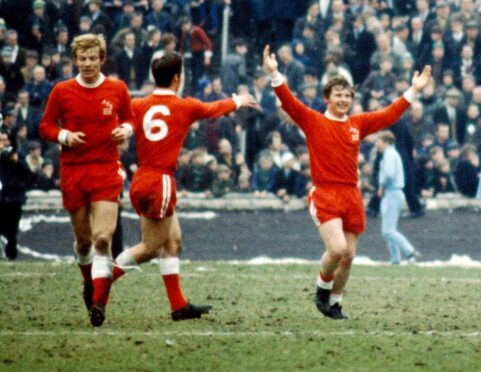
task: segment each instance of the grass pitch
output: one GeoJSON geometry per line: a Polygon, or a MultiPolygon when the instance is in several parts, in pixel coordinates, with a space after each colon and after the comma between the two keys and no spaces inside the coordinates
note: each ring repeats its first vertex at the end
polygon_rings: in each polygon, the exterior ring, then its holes
{"type": "Polygon", "coordinates": [[[223,263],[182,263],[182,282],[185,294],[193,303],[214,305],[213,312],[199,320],[172,322],[161,278],[155,265],[145,265],[142,273],[131,273],[114,284],[104,326],[94,330],[90,325],[81,297],[81,278],[75,264],[20,263],[0,263],[0,370],[25,371],[131,371],[174,371],[195,370],[218,371],[282,371],[298,370],[333,371],[481,371],[480,295],[481,291],[481,273],[479,269],[366,266],[355,266],[344,299],[344,310],[351,318],[346,321],[335,321],[322,317],[313,303],[314,285],[319,265],[272,265],[252,266],[223,263]]]}

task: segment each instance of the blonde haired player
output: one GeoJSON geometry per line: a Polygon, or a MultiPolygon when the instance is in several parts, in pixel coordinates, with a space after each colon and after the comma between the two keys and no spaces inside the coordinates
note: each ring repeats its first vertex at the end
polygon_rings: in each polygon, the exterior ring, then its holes
{"type": "Polygon", "coordinates": [[[53,89],[48,101],[40,126],[40,134],[43,139],[61,144],[60,163],[60,176],[63,205],[69,214],[75,239],[74,249],[84,281],[84,301],[89,311],[90,321],[93,326],[101,326],[105,318],[105,307],[108,301],[113,265],[111,258],[111,240],[116,224],[118,209],[118,201],[123,185],[123,170],[120,165],[117,144],[126,140],[132,135],[134,118],[128,89],[122,81],[108,78],[101,73],[101,67],[106,58],[106,44],[102,35],[87,34],[74,38],[72,44],[72,58],[80,73],[74,78],[58,83],[53,89]]]}

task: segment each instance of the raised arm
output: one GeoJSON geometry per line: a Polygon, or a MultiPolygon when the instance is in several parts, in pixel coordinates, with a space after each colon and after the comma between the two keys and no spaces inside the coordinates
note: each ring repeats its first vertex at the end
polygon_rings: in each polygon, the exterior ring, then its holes
{"type": "Polygon", "coordinates": [[[413,76],[410,88],[403,94],[403,96],[397,99],[390,105],[382,110],[370,113],[366,113],[354,116],[353,118],[359,119],[362,126],[362,136],[363,138],[368,135],[375,132],[388,127],[392,125],[401,117],[404,112],[415,99],[415,98],[428,84],[431,78],[431,66],[427,65],[420,74],[417,70],[413,76]]]}
{"type": "Polygon", "coordinates": [[[263,68],[270,76],[274,90],[281,103],[284,110],[294,121],[298,125],[302,128],[309,122],[305,119],[314,113],[318,114],[318,113],[310,109],[294,96],[287,86],[282,76],[278,70],[278,63],[275,54],[270,52],[270,46],[266,45],[263,54],[263,62],[264,60],[263,68]]]}

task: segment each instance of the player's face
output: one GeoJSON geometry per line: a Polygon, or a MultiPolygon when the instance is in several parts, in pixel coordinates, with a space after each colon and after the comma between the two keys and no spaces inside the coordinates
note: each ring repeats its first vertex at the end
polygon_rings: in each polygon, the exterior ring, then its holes
{"type": "Polygon", "coordinates": [[[353,100],[351,91],[347,89],[343,89],[339,87],[334,87],[331,91],[330,96],[326,100],[327,110],[333,115],[340,118],[348,113],[352,105],[353,100]]]}
{"type": "Polygon", "coordinates": [[[99,48],[89,48],[91,49],[81,50],[77,51],[76,56],[74,59],[74,62],[78,69],[80,73],[82,80],[89,84],[96,82],[99,77],[101,65],[103,64],[104,60],[100,58],[100,52],[99,48]]]}

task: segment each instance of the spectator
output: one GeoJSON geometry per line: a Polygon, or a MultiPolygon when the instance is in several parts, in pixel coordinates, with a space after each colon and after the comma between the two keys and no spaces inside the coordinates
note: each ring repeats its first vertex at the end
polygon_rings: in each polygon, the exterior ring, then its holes
{"type": "Polygon", "coordinates": [[[20,159],[16,151],[10,142],[9,137],[5,129],[0,129],[0,183],[1,187],[0,192],[0,233],[8,240],[4,251],[8,260],[15,260],[17,257],[17,237],[19,224],[22,212],[22,206],[26,201],[26,190],[30,187],[32,180],[32,176],[27,166],[22,159],[20,159]]]}
{"type": "Polygon", "coordinates": [[[424,105],[419,101],[414,101],[411,105],[408,111],[406,118],[407,124],[410,132],[414,140],[414,146],[416,149],[420,147],[424,138],[426,134],[432,135],[435,131],[433,122],[425,115],[424,110],[424,105]]]}
{"type": "Polygon", "coordinates": [[[124,28],[118,31],[114,36],[112,40],[110,45],[115,54],[119,52],[124,46],[124,40],[127,33],[133,32],[135,36],[135,46],[140,48],[144,44],[147,39],[147,31],[143,27],[143,14],[140,12],[135,12],[131,19],[129,27],[124,28]]]}
{"type": "Polygon", "coordinates": [[[460,154],[460,161],[459,161],[455,171],[455,179],[458,190],[462,195],[475,198],[480,178],[480,162],[476,147],[470,144],[467,144],[462,146],[460,154]]]}
{"type": "Polygon", "coordinates": [[[465,139],[465,144],[471,144],[477,146],[478,152],[481,151],[481,123],[480,108],[474,104],[469,104],[467,112],[467,121],[465,139]]]}
{"type": "Polygon", "coordinates": [[[21,69],[22,76],[23,74],[24,81],[28,81],[32,79],[33,79],[33,69],[38,65],[39,61],[39,56],[37,51],[33,50],[29,50],[26,54],[26,62],[25,66],[21,69]]]}
{"type": "Polygon", "coordinates": [[[297,160],[294,155],[290,152],[285,152],[282,157],[282,167],[278,173],[276,182],[277,196],[281,198],[284,202],[288,202],[291,196],[295,196],[302,195],[304,191],[298,189],[300,183],[298,179],[301,176],[297,170],[295,169],[297,160]]]}
{"type": "Polygon", "coordinates": [[[447,150],[449,145],[454,142],[450,137],[450,128],[448,123],[441,122],[436,125],[435,138],[433,145],[442,148],[444,155],[448,154],[447,153],[447,150]]]}
{"type": "Polygon", "coordinates": [[[18,125],[26,124],[27,132],[27,136],[28,140],[35,140],[40,141],[40,137],[38,131],[39,124],[41,119],[41,114],[40,110],[34,107],[30,104],[30,100],[29,93],[25,90],[20,90],[17,96],[17,102],[15,108],[17,115],[17,121],[18,125]]]}
{"type": "Polygon", "coordinates": [[[205,134],[203,132],[200,128],[200,122],[198,121],[194,121],[196,122],[193,122],[189,129],[187,136],[184,141],[183,147],[189,150],[193,150],[199,147],[205,146],[206,142],[205,138],[205,134]]]}
{"type": "Polygon", "coordinates": [[[220,76],[223,90],[228,96],[236,92],[238,85],[246,83],[247,81],[246,56],[248,52],[247,43],[242,39],[235,39],[233,43],[234,53],[227,56],[222,65],[220,76]]]}
{"type": "Polygon", "coordinates": [[[204,30],[199,26],[193,25],[190,19],[186,17],[182,17],[179,21],[180,31],[181,31],[180,44],[180,51],[184,58],[186,77],[186,81],[185,86],[190,93],[195,91],[199,81],[205,74],[211,64],[212,52],[212,43],[204,30]]]}
{"type": "Polygon", "coordinates": [[[370,98],[382,99],[391,95],[395,88],[396,77],[392,71],[393,67],[393,60],[388,57],[383,57],[380,62],[380,66],[379,70],[373,70],[367,77],[361,87],[361,92],[363,97],[365,107],[370,98]]]}
{"type": "Polygon", "coordinates": [[[4,78],[0,74],[0,110],[1,110],[11,103],[15,102],[15,95],[12,93],[6,90],[6,84],[4,78]]]}
{"type": "Polygon", "coordinates": [[[129,27],[132,18],[135,11],[135,5],[133,0],[124,0],[122,6],[122,11],[117,13],[114,19],[112,31],[114,35],[120,30],[129,27]]]}
{"type": "Polygon", "coordinates": [[[235,184],[231,175],[231,169],[227,165],[223,164],[219,164],[215,172],[215,177],[212,186],[212,193],[214,197],[221,197],[228,193],[233,191],[235,184]]]}
{"type": "Polygon", "coordinates": [[[38,109],[42,109],[52,89],[52,85],[46,78],[45,68],[42,66],[36,66],[33,70],[33,80],[31,80],[25,85],[25,89],[29,94],[30,99],[30,103],[34,108],[38,109]]]}
{"type": "Polygon", "coordinates": [[[183,176],[184,177],[181,181],[181,183],[188,191],[195,192],[204,192],[209,193],[212,185],[213,179],[213,175],[212,170],[206,165],[205,154],[205,150],[197,149],[192,152],[189,167],[183,176]]]}
{"type": "Polygon", "coordinates": [[[145,24],[148,30],[151,27],[159,30],[163,33],[173,33],[175,30],[175,25],[174,20],[172,16],[169,12],[164,9],[164,0],[151,0],[151,11],[146,14],[145,20],[145,24]]]}
{"type": "Polygon", "coordinates": [[[73,63],[71,59],[66,57],[64,57],[60,62],[60,73],[58,78],[56,82],[54,82],[54,85],[59,82],[67,80],[72,78],[75,76],[74,73],[73,63]]]}
{"type": "MultiPolygon", "coordinates": [[[[237,183],[238,177],[240,173],[240,165],[238,162],[238,156],[233,151],[231,143],[227,138],[223,138],[219,141],[218,148],[218,152],[216,158],[219,165],[223,164],[227,166],[230,170],[230,174],[234,183],[237,183]]],[[[244,159],[240,159],[242,164],[244,159]]]]}
{"type": "Polygon", "coordinates": [[[305,70],[305,66],[294,58],[291,45],[284,44],[277,52],[279,59],[281,63],[279,71],[286,77],[288,86],[295,92],[300,96],[301,92],[301,88],[303,84],[303,77],[305,70]]]}
{"type": "Polygon", "coordinates": [[[106,40],[111,40],[112,36],[113,23],[110,18],[102,9],[102,0],[87,0],[87,11],[86,15],[89,17],[92,22],[91,24],[91,28],[96,28],[94,27],[100,26],[105,31],[104,34],[106,40]]]}
{"type": "Polygon", "coordinates": [[[118,75],[120,79],[124,81],[131,91],[140,89],[144,79],[144,61],[142,57],[142,49],[135,46],[135,34],[132,32],[127,32],[124,36],[124,45],[122,50],[115,56],[118,68],[118,75]]]}
{"type": "Polygon", "coordinates": [[[31,172],[35,175],[37,175],[41,173],[44,160],[42,156],[42,148],[40,142],[36,141],[31,141],[28,146],[28,153],[25,159],[25,161],[29,168],[31,172]]]}
{"type": "Polygon", "coordinates": [[[17,124],[17,115],[16,111],[12,108],[7,107],[3,114],[3,120],[0,120],[0,129],[5,131],[9,137],[9,146],[13,146],[16,151],[16,141],[15,141],[18,129],[17,124]]]}
{"type": "Polygon", "coordinates": [[[453,193],[457,191],[455,182],[454,177],[451,171],[451,168],[449,160],[445,159],[436,164],[435,167],[433,180],[434,192],[433,196],[440,194],[449,193],[453,193]]]}
{"type": "Polygon", "coordinates": [[[324,112],[326,108],[324,101],[318,94],[318,86],[315,84],[303,84],[301,88],[302,94],[300,98],[301,102],[302,102],[308,107],[312,109],[321,113],[325,113],[324,112]]]}
{"type": "Polygon", "coordinates": [[[55,189],[58,189],[59,184],[59,180],[55,178],[54,171],[54,164],[50,161],[45,161],[42,165],[41,172],[36,175],[35,182],[35,188],[43,191],[47,191],[55,189]]]}
{"type": "Polygon", "coordinates": [[[46,12],[46,3],[42,0],[36,0],[32,2],[33,13],[27,21],[30,33],[28,36],[27,43],[28,47],[35,50],[41,54],[44,46],[52,44],[54,40],[53,31],[53,24],[49,16],[46,12]]]}
{"type": "Polygon", "coordinates": [[[266,151],[264,151],[259,154],[259,158],[257,163],[254,169],[251,181],[251,185],[254,196],[259,197],[266,197],[270,193],[274,193],[276,190],[276,182],[278,175],[279,169],[274,165],[271,154],[266,151]]]}
{"type": "Polygon", "coordinates": [[[25,81],[20,69],[17,65],[13,63],[13,50],[10,46],[6,46],[1,50],[0,69],[0,76],[2,76],[5,82],[6,86],[6,92],[16,95],[19,90],[24,86],[25,81]]]}
{"type": "Polygon", "coordinates": [[[320,39],[322,35],[324,30],[324,26],[322,21],[319,16],[320,10],[319,1],[315,0],[314,1],[310,1],[307,7],[306,15],[297,19],[294,26],[293,35],[294,38],[299,38],[301,37],[306,24],[312,25],[314,29],[315,37],[316,38],[320,39]]]}
{"type": "Polygon", "coordinates": [[[448,123],[450,128],[450,138],[460,144],[464,144],[464,138],[466,130],[466,123],[467,119],[465,110],[463,108],[459,107],[460,93],[457,89],[453,88],[446,91],[444,98],[444,105],[435,110],[433,118],[435,123],[448,123]]]}
{"type": "Polygon", "coordinates": [[[69,43],[69,33],[68,28],[64,27],[59,27],[56,31],[55,43],[52,46],[53,50],[54,50],[59,53],[61,58],[66,57],[70,57],[71,55],[71,49],[69,43]]]}
{"type": "Polygon", "coordinates": [[[26,60],[26,49],[18,45],[18,32],[13,29],[9,29],[6,33],[6,45],[12,47],[12,62],[21,69],[25,66],[26,60]]]}

